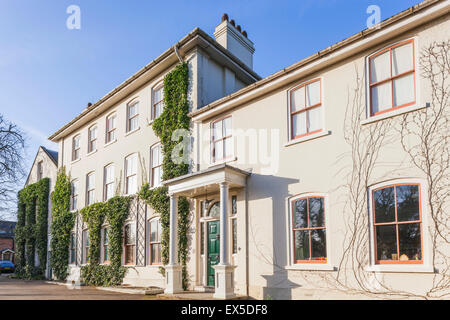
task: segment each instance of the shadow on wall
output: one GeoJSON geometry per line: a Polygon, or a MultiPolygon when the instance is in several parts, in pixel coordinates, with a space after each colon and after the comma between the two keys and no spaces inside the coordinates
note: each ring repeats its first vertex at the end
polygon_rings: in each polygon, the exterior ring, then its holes
{"type": "MultiPolygon", "coordinates": [[[[261,245],[258,243],[253,243],[257,252],[251,252],[251,247],[249,250],[249,256],[256,257],[267,265],[270,265],[271,274],[261,275],[265,280],[266,284],[262,289],[262,299],[292,299],[292,290],[301,286],[293,282],[288,279],[288,274],[285,268],[288,264],[289,259],[286,248],[288,215],[287,200],[290,196],[288,186],[291,184],[299,183],[298,179],[287,178],[270,175],[266,175],[252,174],[248,181],[248,202],[269,198],[272,202],[271,212],[266,217],[272,219],[272,243],[261,242],[262,236],[257,234],[252,234],[256,230],[250,230],[253,226],[249,220],[249,241],[260,241],[261,245]],[[270,251],[271,255],[264,253],[270,251]],[[271,248],[265,249],[271,244],[271,248]],[[261,252],[257,247],[261,247],[261,252]],[[253,235],[256,238],[252,239],[253,235]]],[[[253,268],[249,268],[249,285],[252,286],[252,280],[259,276],[251,273],[253,268]]],[[[248,208],[249,216],[257,217],[258,212],[251,212],[252,208],[248,208]]]]}

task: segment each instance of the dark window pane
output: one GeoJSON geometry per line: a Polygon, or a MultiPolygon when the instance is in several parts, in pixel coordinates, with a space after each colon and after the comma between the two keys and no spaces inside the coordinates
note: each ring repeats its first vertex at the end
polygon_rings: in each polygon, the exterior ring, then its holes
{"type": "Polygon", "coordinates": [[[422,260],[421,251],[421,236],[420,223],[409,223],[407,224],[399,224],[399,248],[400,260],[422,260]]]}
{"type": "Polygon", "coordinates": [[[109,257],[108,246],[104,246],[104,261],[109,261],[109,257]]]}
{"type": "Polygon", "coordinates": [[[201,238],[200,242],[201,240],[200,246],[201,250],[201,254],[204,254],[204,224],[202,221],[201,226],[201,238]]]}
{"type": "Polygon", "coordinates": [[[326,258],[326,233],[324,229],[320,229],[318,230],[311,230],[311,256],[313,260],[318,260],[318,258],[326,258]]]}
{"type": "Polygon", "coordinates": [[[396,229],[395,225],[386,225],[382,226],[376,226],[377,250],[377,260],[398,260],[397,255],[397,248],[396,229]]]}
{"type": "Polygon", "coordinates": [[[418,185],[401,185],[396,187],[397,205],[397,209],[398,221],[415,221],[420,220],[419,201],[419,190],[418,185]]]}
{"type": "Polygon", "coordinates": [[[302,200],[297,200],[294,204],[294,227],[295,229],[302,228],[306,228],[308,227],[307,216],[307,199],[300,199],[302,200]]]}
{"type": "Polygon", "coordinates": [[[237,214],[237,196],[232,196],[232,213],[233,215],[237,214]]]}
{"type": "Polygon", "coordinates": [[[313,228],[316,227],[324,227],[324,203],[323,198],[309,198],[309,227],[313,228]]]}
{"type": "Polygon", "coordinates": [[[374,193],[375,220],[376,223],[391,222],[395,221],[395,206],[394,191],[394,187],[383,188],[385,189],[376,190],[374,193]]]}
{"type": "Polygon", "coordinates": [[[310,258],[309,245],[309,231],[296,231],[294,232],[295,242],[295,259],[298,260],[309,260],[310,258]]]}

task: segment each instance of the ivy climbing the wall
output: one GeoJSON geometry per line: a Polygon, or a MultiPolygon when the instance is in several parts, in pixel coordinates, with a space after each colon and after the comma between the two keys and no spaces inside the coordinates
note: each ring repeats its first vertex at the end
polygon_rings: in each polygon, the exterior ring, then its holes
{"type": "Polygon", "coordinates": [[[97,203],[82,209],[81,212],[83,220],[88,225],[89,233],[89,264],[81,267],[81,281],[88,285],[101,286],[116,286],[121,284],[126,273],[127,269],[121,265],[121,259],[123,247],[123,229],[124,223],[128,216],[130,203],[132,199],[131,197],[116,196],[103,203],[97,203]],[[108,226],[109,247],[111,259],[110,264],[100,265],[100,259],[101,235],[102,225],[106,222],[108,226]]]}
{"type": "Polygon", "coordinates": [[[24,188],[18,194],[18,219],[15,231],[16,239],[17,263],[16,272],[16,276],[20,278],[35,279],[41,279],[45,277],[45,271],[47,263],[47,244],[48,214],[49,178],[45,178],[24,188]],[[37,254],[39,265],[35,266],[35,254],[37,254]]]}
{"type": "MultiPolygon", "coordinates": [[[[189,164],[187,161],[175,163],[172,159],[172,155],[176,146],[180,143],[182,138],[172,140],[174,132],[180,129],[189,130],[190,126],[188,92],[189,82],[188,63],[181,63],[174,68],[164,79],[164,109],[160,116],[153,123],[153,129],[155,133],[160,139],[164,156],[162,165],[163,171],[163,180],[167,180],[189,173],[189,164]]],[[[169,231],[169,199],[166,187],[162,187],[151,189],[149,184],[144,184],[140,192],[139,196],[159,214],[162,228],[161,249],[162,261],[165,266],[168,263],[169,231]]],[[[188,250],[188,240],[187,236],[189,220],[189,201],[185,198],[179,198],[178,203],[178,246],[179,260],[182,266],[183,289],[186,290],[188,286],[188,279],[186,266],[188,250]]],[[[165,273],[162,267],[160,272],[165,273]]]]}
{"type": "Polygon", "coordinates": [[[55,186],[55,190],[52,195],[52,213],[51,236],[51,264],[53,273],[58,280],[66,280],[68,273],[70,235],[75,223],[75,213],[70,211],[70,202],[71,188],[70,177],[65,172],[65,167],[62,167],[58,172],[57,178],[55,186]]]}

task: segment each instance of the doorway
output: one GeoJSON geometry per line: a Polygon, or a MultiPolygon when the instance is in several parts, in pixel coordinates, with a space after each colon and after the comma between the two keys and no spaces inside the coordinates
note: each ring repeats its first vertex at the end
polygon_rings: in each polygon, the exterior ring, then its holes
{"type": "Polygon", "coordinates": [[[208,233],[207,238],[207,286],[215,286],[215,271],[213,267],[219,263],[220,249],[220,221],[211,221],[207,223],[208,228],[207,229],[208,233]]]}

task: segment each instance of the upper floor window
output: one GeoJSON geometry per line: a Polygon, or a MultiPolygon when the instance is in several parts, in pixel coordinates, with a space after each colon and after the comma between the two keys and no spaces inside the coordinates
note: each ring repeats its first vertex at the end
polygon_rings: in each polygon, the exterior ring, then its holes
{"type": "Polygon", "coordinates": [[[97,127],[95,126],[88,129],[88,153],[95,151],[97,147],[97,127]]]}
{"type": "Polygon", "coordinates": [[[106,143],[108,143],[114,141],[116,138],[116,115],[114,114],[107,117],[106,122],[106,143]]]}
{"type": "Polygon", "coordinates": [[[316,79],[300,85],[290,91],[290,130],[291,128],[290,138],[295,139],[310,134],[320,132],[323,128],[323,108],[321,98],[321,79],[316,79]]]}
{"type": "Polygon", "coordinates": [[[225,160],[230,158],[233,154],[232,126],[232,120],[231,116],[230,116],[212,123],[212,158],[213,162],[225,160]]]}
{"type": "Polygon", "coordinates": [[[369,65],[370,111],[371,116],[386,112],[395,109],[408,106],[414,104],[416,99],[415,81],[414,40],[412,39],[384,49],[369,57],[369,65]]]}
{"type": "Polygon", "coordinates": [[[373,217],[372,221],[374,233],[374,240],[375,263],[380,264],[422,264],[422,226],[421,203],[421,193],[419,184],[396,184],[376,189],[372,191],[372,203],[373,217]]]}
{"type": "Polygon", "coordinates": [[[110,164],[104,168],[104,199],[105,201],[113,197],[114,196],[115,180],[114,182],[115,176],[114,169],[115,169],[113,164],[110,164]]]}
{"type": "Polygon", "coordinates": [[[125,264],[131,265],[135,264],[135,257],[136,235],[136,227],[135,223],[130,223],[126,225],[125,224],[124,233],[124,246],[125,264]]]}
{"type": "Polygon", "coordinates": [[[299,198],[292,201],[292,227],[294,248],[293,253],[294,259],[294,263],[327,263],[326,240],[325,214],[324,197],[318,197],[312,196],[299,198]]]}
{"type": "Polygon", "coordinates": [[[150,264],[161,264],[161,238],[162,230],[161,226],[160,219],[154,219],[149,222],[149,230],[150,234],[149,241],[149,250],[150,264]]]}
{"type": "Polygon", "coordinates": [[[72,139],[72,161],[74,161],[80,158],[80,136],[78,135],[72,139]]]}
{"type": "Polygon", "coordinates": [[[135,101],[127,105],[127,132],[129,132],[137,129],[139,124],[138,122],[139,118],[139,109],[138,111],[139,105],[139,101],[135,101]]]}
{"type": "Polygon", "coordinates": [[[78,180],[73,180],[71,184],[71,202],[70,206],[71,210],[77,210],[78,194],[78,180]]]}
{"type": "Polygon", "coordinates": [[[157,85],[152,91],[152,104],[151,119],[153,120],[159,117],[163,110],[164,106],[164,101],[163,86],[161,85],[157,85]]]}
{"type": "Polygon", "coordinates": [[[129,195],[129,194],[133,194],[137,192],[137,154],[132,154],[125,159],[125,193],[129,195]]]}
{"type": "Polygon", "coordinates": [[[88,206],[94,203],[95,201],[95,173],[91,173],[87,175],[86,182],[86,206],[88,206]]]}
{"type": "Polygon", "coordinates": [[[42,179],[43,177],[43,161],[39,161],[37,165],[37,179],[38,181],[42,179]]]}
{"type": "Polygon", "coordinates": [[[160,144],[157,145],[151,148],[151,186],[153,187],[157,187],[161,185],[162,177],[162,162],[163,158],[162,153],[162,148],[160,144]]]}

